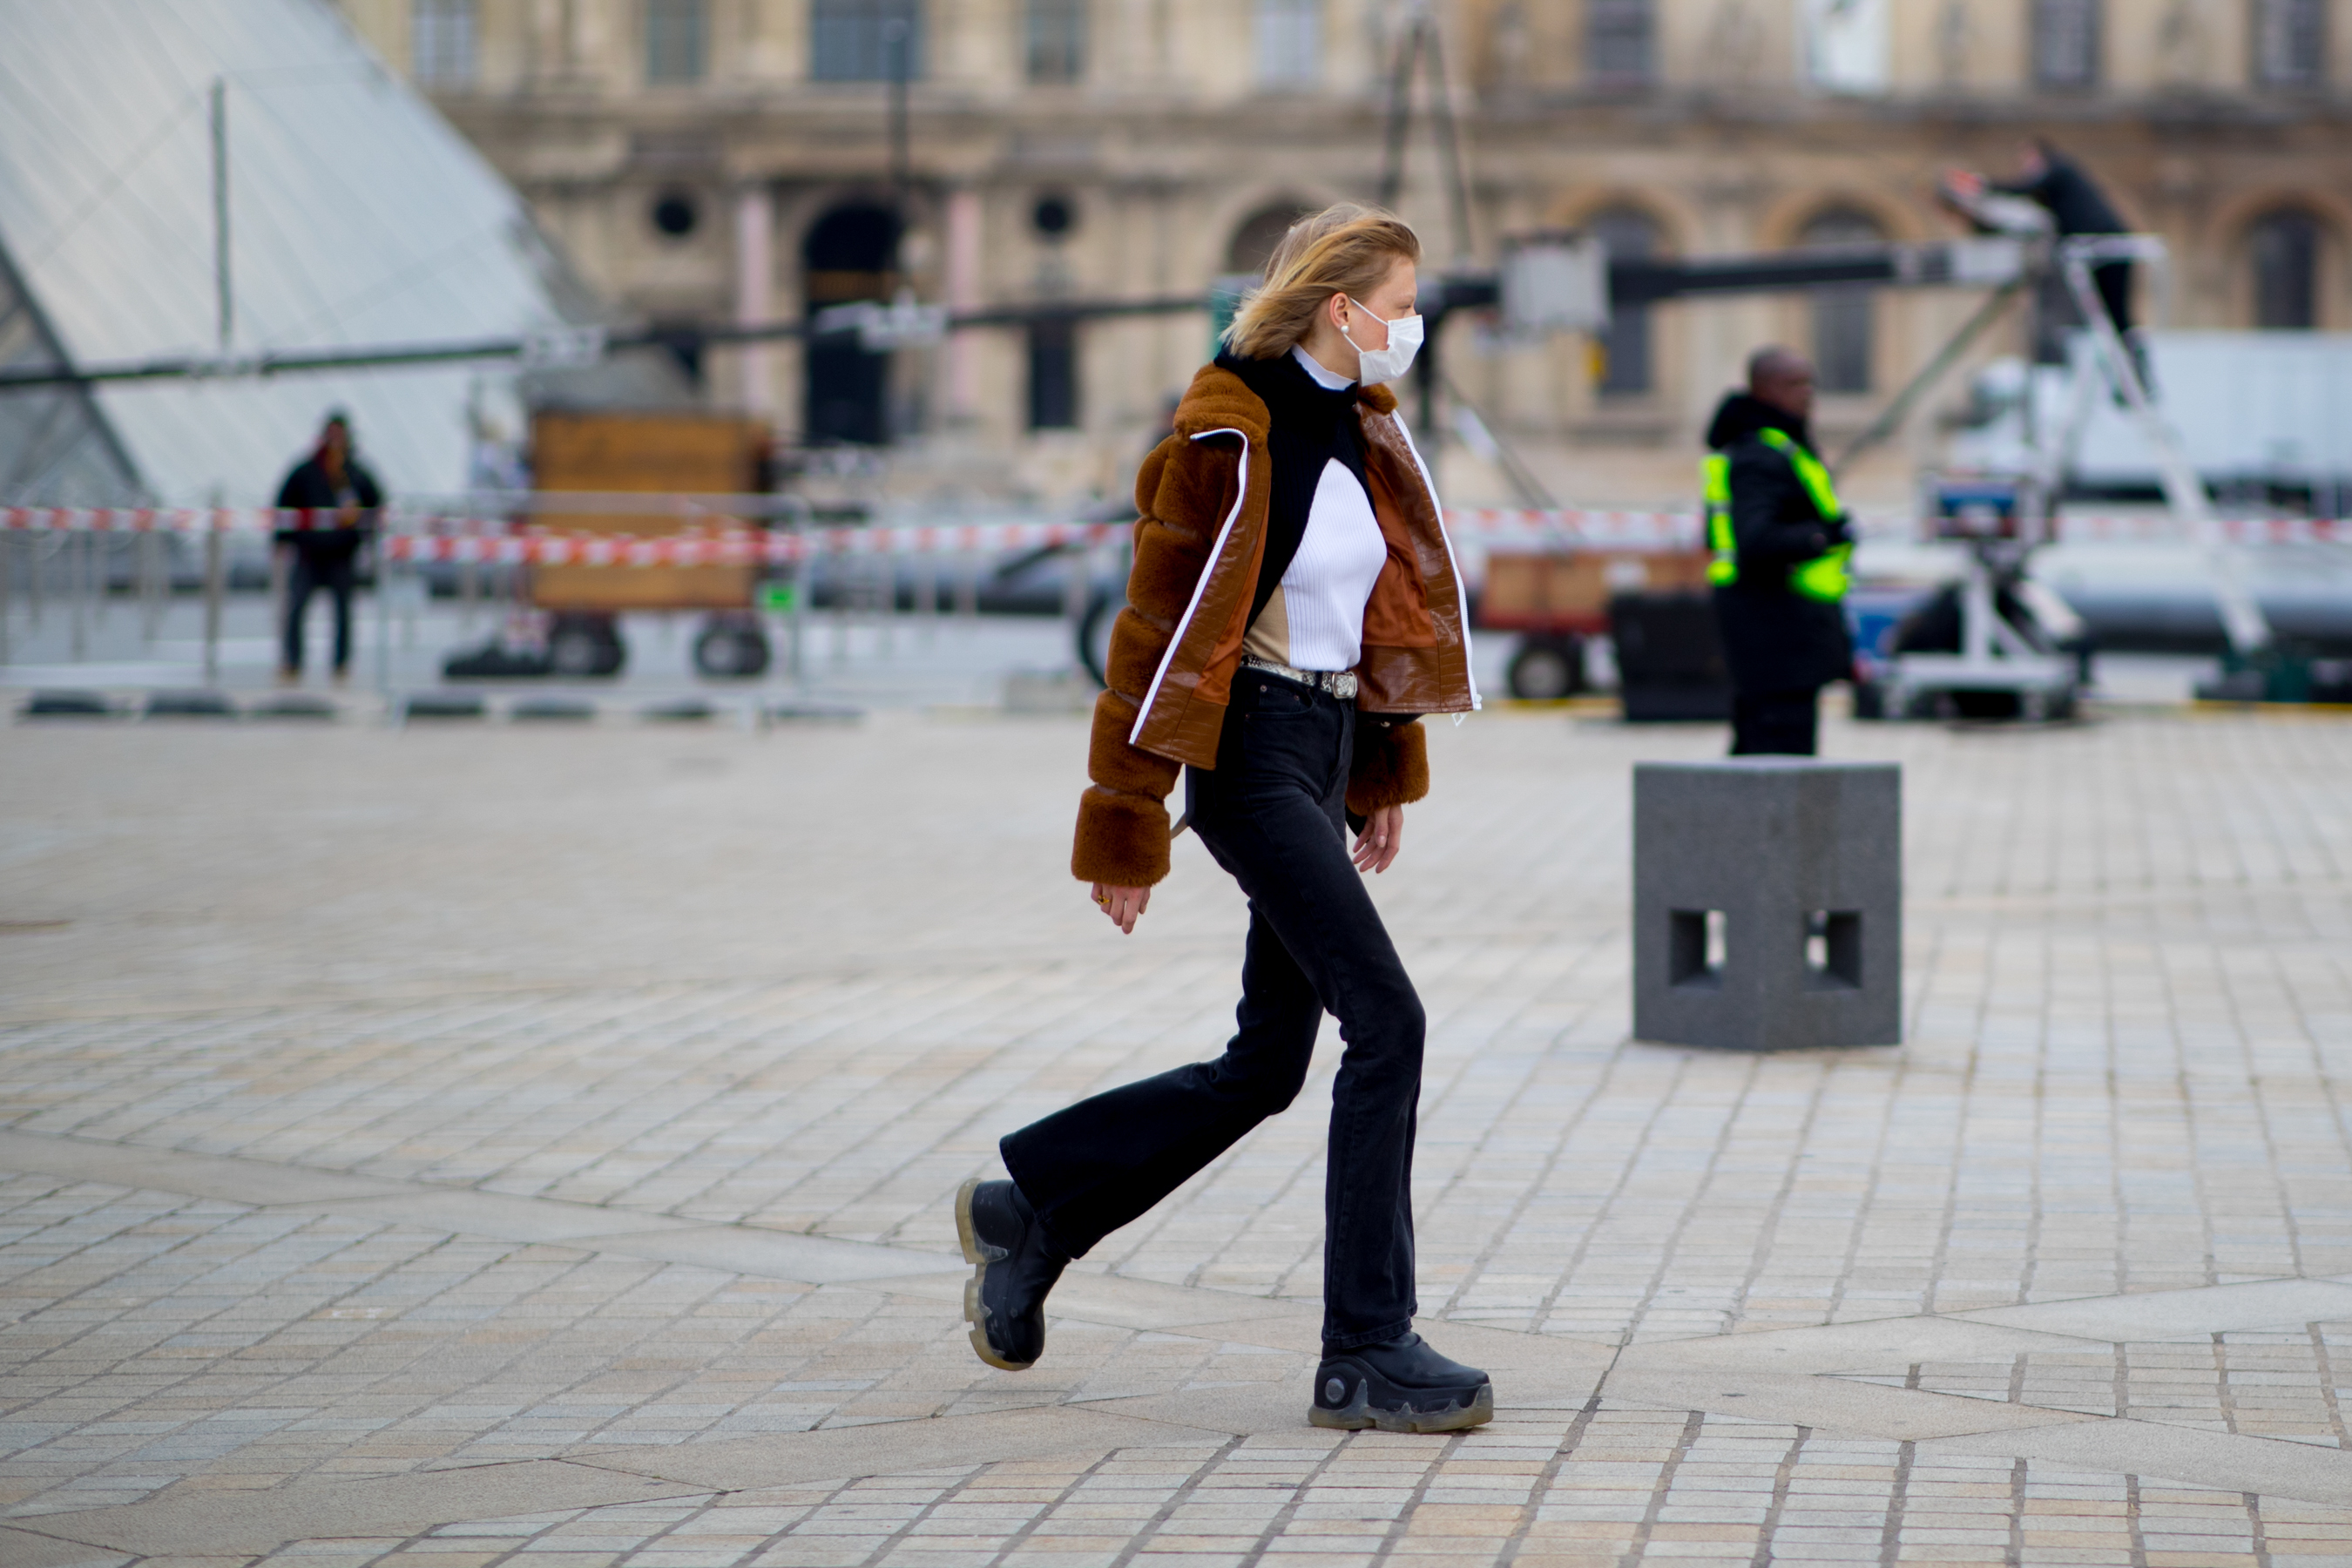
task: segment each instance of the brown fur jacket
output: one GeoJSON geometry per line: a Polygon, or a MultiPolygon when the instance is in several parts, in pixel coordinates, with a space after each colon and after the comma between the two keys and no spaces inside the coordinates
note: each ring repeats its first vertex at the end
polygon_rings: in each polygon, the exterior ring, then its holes
{"type": "MultiPolygon", "coordinates": [[[[1134,555],[1126,606],[1114,623],[1104,691],[1097,700],[1089,753],[1090,785],[1081,799],[1071,868],[1079,880],[1125,886],[1152,886],[1168,874],[1171,829],[1165,804],[1181,764],[1213,768],[1264,551],[1271,479],[1267,407],[1236,375],[1213,365],[1202,368],[1178,409],[1172,433],[1144,462],[1137,479],[1134,555]]],[[[1433,488],[1385,386],[1359,389],[1369,494],[1390,552],[1366,608],[1360,676],[1358,743],[1348,792],[1348,809],[1360,814],[1423,798],[1429,787],[1424,733],[1412,718],[1478,707],[1471,676],[1464,594],[1433,488]]]]}

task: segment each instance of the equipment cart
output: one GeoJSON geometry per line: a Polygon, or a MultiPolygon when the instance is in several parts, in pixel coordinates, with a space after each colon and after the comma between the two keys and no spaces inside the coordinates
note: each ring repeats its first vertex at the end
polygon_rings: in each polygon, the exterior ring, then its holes
{"type": "Polygon", "coordinates": [[[1541,552],[1489,552],[1477,622],[1483,629],[1517,631],[1523,640],[1508,668],[1507,680],[1512,696],[1537,700],[1567,697],[1585,689],[1584,647],[1588,639],[1611,633],[1611,598],[1622,595],[1705,593],[1706,557],[1692,550],[1651,551],[1604,548],[1573,548],[1541,552]]]}
{"type": "MultiPolygon", "coordinates": [[[[766,671],[772,653],[753,603],[759,567],[748,564],[565,565],[531,567],[526,592],[530,605],[550,614],[546,652],[551,673],[562,677],[616,675],[626,660],[617,616],[631,610],[689,610],[708,613],[692,649],[696,669],[713,677],[753,678],[766,671]]],[[[532,481],[537,491],[741,495],[753,490],[770,432],[763,422],[736,415],[548,412],[534,416],[532,438],[532,481]]],[[[668,510],[632,513],[605,510],[566,512],[537,511],[533,525],[555,532],[618,535],[665,535],[738,520],[668,510]]]]}

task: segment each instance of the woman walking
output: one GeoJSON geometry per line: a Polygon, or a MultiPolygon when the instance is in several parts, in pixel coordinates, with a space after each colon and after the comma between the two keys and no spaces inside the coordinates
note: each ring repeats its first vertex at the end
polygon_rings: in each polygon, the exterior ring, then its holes
{"type": "Polygon", "coordinates": [[[1462,588],[1432,484],[1384,385],[1403,374],[1422,340],[1414,305],[1419,241],[1400,219],[1375,208],[1341,204],[1293,226],[1225,337],[1225,351],[1196,374],[1166,438],[1139,473],[1135,560],[1096,713],[1072,868],[1111,922],[1131,934],[1170,864],[1168,796],[1185,769],[1186,822],[1250,900],[1237,1030],[1222,1056],[1097,1095],[1004,1137],[1000,1148],[1012,1181],[966,1183],[956,1205],[961,1241],[976,1271],[965,1302],[974,1348],[990,1365],[1020,1371],[1043,1353],[1045,1297],[1068,1261],[1145,1212],[1299,1092],[1324,1012],[1338,1017],[1345,1048],[1334,1083],[1326,1194],[1323,1353],[1309,1417],[1316,1426],[1428,1432],[1480,1425],[1493,1414],[1486,1375],[1441,1356],[1416,1335],[1411,1171],[1425,1023],[1419,1000],[1361,880],[1397,858],[1404,805],[1428,788],[1421,715],[1475,709],[1462,588]]]}

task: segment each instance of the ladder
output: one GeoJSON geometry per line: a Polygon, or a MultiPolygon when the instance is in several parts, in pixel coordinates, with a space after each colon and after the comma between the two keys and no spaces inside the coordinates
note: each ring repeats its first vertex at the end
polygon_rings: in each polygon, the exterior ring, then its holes
{"type": "MultiPolygon", "coordinates": [[[[2273,633],[2244,580],[2238,553],[2227,547],[2210,527],[2215,516],[2209,493],[2187,456],[2178,434],[2158,408],[2134,359],[2095,286],[2093,268],[2113,262],[2145,261],[2161,268],[2168,258],[2162,239],[2147,235],[2074,236],[2055,242],[2053,259],[2071,296],[2087,324],[2095,359],[2156,458],[2159,482],[2172,513],[2205,539],[2205,556],[2221,619],[2233,652],[2244,658],[2270,647],[2273,633]]],[[[2055,496],[2074,458],[2099,389],[2095,377],[2077,376],[2063,436],[2042,453],[2037,488],[2042,496],[2055,496]]]]}

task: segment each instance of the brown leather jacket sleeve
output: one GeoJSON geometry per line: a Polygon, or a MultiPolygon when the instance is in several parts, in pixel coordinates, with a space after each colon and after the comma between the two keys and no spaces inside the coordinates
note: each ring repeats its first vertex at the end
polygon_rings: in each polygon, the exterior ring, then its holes
{"type": "Polygon", "coordinates": [[[1229,450],[1202,451],[1210,444],[1171,436],[1146,459],[1138,475],[1134,555],[1125,606],[1113,624],[1107,665],[1108,688],[1097,699],[1087,762],[1091,784],[1081,796],[1072,862],[1073,874],[1081,881],[1123,886],[1153,886],[1169,873],[1171,825],[1164,801],[1175,784],[1180,764],[1129,743],[1144,700],[1214,545],[1217,528],[1232,503],[1236,476],[1229,450]]]}

